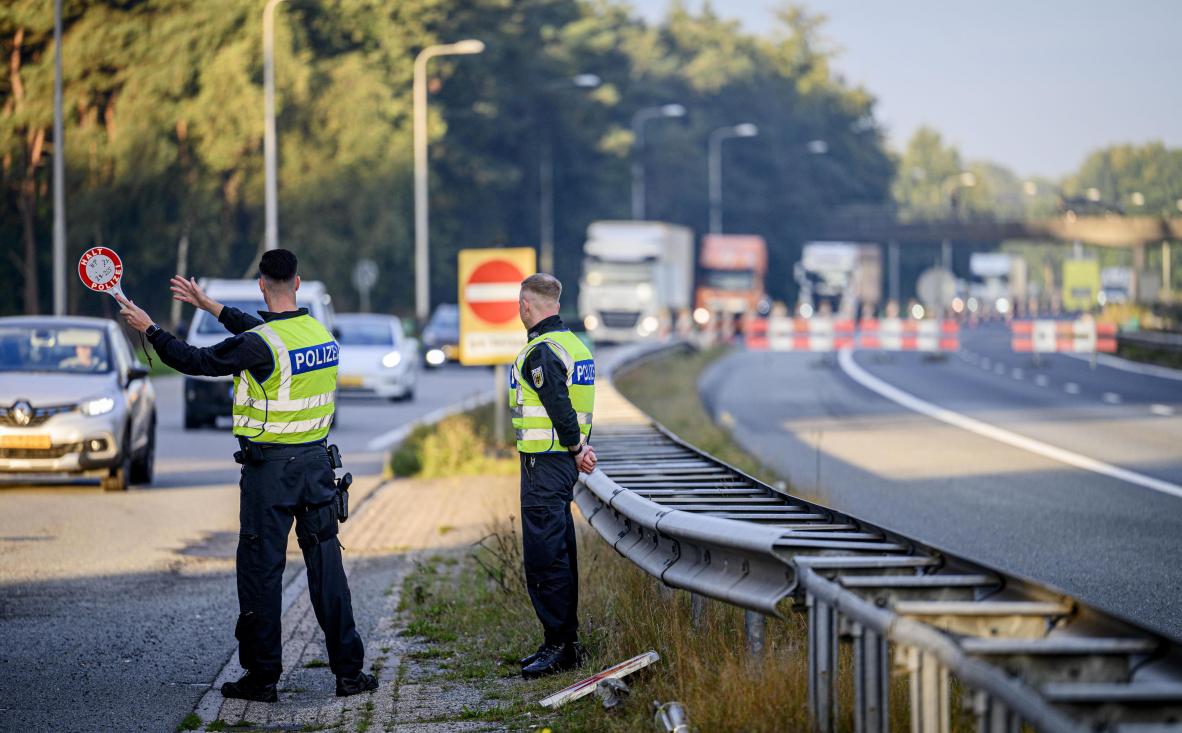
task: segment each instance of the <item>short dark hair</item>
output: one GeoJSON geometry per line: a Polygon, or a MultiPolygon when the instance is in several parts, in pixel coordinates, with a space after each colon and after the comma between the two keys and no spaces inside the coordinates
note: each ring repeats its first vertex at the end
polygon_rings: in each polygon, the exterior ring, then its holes
{"type": "Polygon", "coordinates": [[[297,258],[291,251],[283,249],[266,250],[262,255],[259,262],[259,276],[271,282],[284,283],[292,281],[297,273],[297,258]]]}
{"type": "Polygon", "coordinates": [[[521,289],[544,300],[558,303],[561,297],[562,285],[555,277],[547,273],[536,273],[526,278],[521,284],[521,289]]]}

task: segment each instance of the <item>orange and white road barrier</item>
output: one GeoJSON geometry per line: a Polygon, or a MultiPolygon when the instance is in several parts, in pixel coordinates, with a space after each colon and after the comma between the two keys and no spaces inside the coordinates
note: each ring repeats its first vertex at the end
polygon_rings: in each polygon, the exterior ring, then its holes
{"type": "Polygon", "coordinates": [[[1097,352],[1112,353],[1116,351],[1116,325],[1111,323],[1099,323],[1087,318],[1073,321],[1035,320],[1016,320],[1011,323],[1012,347],[1013,352],[1040,353],[1093,353],[1097,352]]]}
{"type": "Polygon", "coordinates": [[[755,350],[829,352],[852,346],[854,341],[854,324],[852,320],[817,317],[807,319],[780,316],[763,319],[754,319],[748,322],[746,336],[747,349],[755,350]]]}
{"type": "Polygon", "coordinates": [[[959,351],[959,323],[953,319],[938,320],[932,319],[920,320],[896,318],[884,318],[882,319],[865,319],[860,322],[858,344],[860,349],[890,351],[949,352],[959,351]]]}

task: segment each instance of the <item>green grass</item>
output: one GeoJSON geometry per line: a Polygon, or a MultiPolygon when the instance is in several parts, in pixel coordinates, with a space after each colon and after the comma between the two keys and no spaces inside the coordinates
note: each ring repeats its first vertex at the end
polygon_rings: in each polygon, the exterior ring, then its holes
{"type": "Polygon", "coordinates": [[[327,662],[323,660],[317,659],[313,659],[305,663],[303,667],[307,669],[324,668],[329,666],[327,662]]]}
{"type": "Polygon", "coordinates": [[[747,473],[767,481],[777,480],[774,473],[755,458],[738,447],[727,430],[715,423],[698,398],[697,382],[704,370],[727,353],[727,349],[721,347],[697,352],[670,354],[652,361],[648,361],[613,376],[614,386],[638,408],[690,444],[747,473]]]}
{"type": "Polygon", "coordinates": [[[194,712],[189,712],[177,726],[177,731],[186,731],[197,730],[202,726],[202,722],[199,716],[194,712]]]}
{"type": "Polygon", "coordinates": [[[436,424],[417,427],[392,454],[390,464],[391,473],[397,477],[410,477],[433,478],[449,476],[512,475],[518,470],[514,445],[510,442],[508,434],[496,438],[493,434],[495,420],[494,409],[507,409],[499,402],[445,418],[436,424]]]}
{"type": "Polygon", "coordinates": [[[1119,349],[1116,355],[1131,360],[1171,368],[1182,369],[1182,353],[1163,351],[1165,350],[1150,349],[1124,344],[1119,349]]]}

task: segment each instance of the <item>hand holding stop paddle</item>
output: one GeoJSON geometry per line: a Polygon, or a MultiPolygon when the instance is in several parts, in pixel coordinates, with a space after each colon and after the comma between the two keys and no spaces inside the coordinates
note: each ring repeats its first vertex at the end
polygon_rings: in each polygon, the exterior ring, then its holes
{"type": "Polygon", "coordinates": [[[85,251],[79,261],[78,266],[79,276],[85,286],[92,291],[109,293],[121,305],[120,314],[133,329],[142,333],[153,323],[151,317],[126,297],[121,288],[120,283],[123,273],[123,263],[118,254],[112,249],[101,246],[95,246],[85,251]]]}

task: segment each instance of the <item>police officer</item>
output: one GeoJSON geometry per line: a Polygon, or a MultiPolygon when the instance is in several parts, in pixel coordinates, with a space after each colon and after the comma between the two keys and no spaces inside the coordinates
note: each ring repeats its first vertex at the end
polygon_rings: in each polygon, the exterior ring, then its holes
{"type": "Polygon", "coordinates": [[[311,602],[325,637],[338,697],[377,689],[377,678],[363,671],[364,647],[356,628],[339,545],[334,460],[325,441],[335,412],[338,346],[330,333],[295,302],[300,280],[295,255],[280,248],[264,253],[259,262],[259,286],[268,309],[258,318],[210,299],[195,281],[176,277],[170,282],[174,298],[208,311],[235,336],[208,348],[195,348],[157,326],[143,310],[121,297],[121,313],[132,327],[146,334],[163,362],[185,374],[204,376],[233,375],[233,432],[242,448],[234,457],[241,463],[240,528],[236,568],[240,612],[235,631],[245,676],[222,686],[223,696],[265,702],[277,702],[276,684],[281,674],[281,585],[292,519],[306,565],[311,602]]]}
{"type": "Polygon", "coordinates": [[[580,664],[583,653],[577,634],[578,581],[575,531],[570,505],[579,472],[591,473],[596,464],[595,452],[587,442],[591,429],[594,395],[594,360],[587,346],[566,328],[558,315],[561,284],[552,275],[537,273],[522,282],[519,298],[519,315],[528,332],[528,341],[511,368],[509,402],[521,464],[521,513],[525,577],[529,595],[544,632],[543,642],[536,652],[520,660],[523,677],[532,678],[564,671],[580,664]]]}

